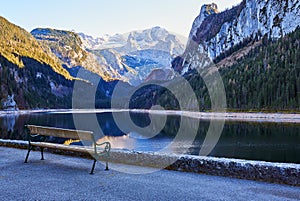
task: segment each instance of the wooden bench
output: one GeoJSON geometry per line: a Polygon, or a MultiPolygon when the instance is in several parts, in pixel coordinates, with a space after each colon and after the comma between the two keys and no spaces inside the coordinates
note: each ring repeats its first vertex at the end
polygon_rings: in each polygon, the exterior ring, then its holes
{"type": "Polygon", "coordinates": [[[104,158],[106,162],[106,170],[108,170],[108,163],[109,153],[111,148],[111,144],[109,142],[105,142],[98,144],[95,139],[93,132],[89,131],[76,130],[64,129],[52,127],[48,127],[32,125],[26,125],[25,130],[27,134],[28,140],[28,152],[26,156],[25,163],[27,163],[30,152],[34,147],[39,147],[41,151],[41,160],[44,160],[44,149],[47,148],[76,152],[87,153],[91,154],[94,158],[94,160],[90,174],[93,174],[96,162],[96,161],[104,158]],[[73,145],[59,144],[55,142],[47,142],[47,140],[50,136],[74,140],[80,140],[85,146],[77,145],[73,145]]]}

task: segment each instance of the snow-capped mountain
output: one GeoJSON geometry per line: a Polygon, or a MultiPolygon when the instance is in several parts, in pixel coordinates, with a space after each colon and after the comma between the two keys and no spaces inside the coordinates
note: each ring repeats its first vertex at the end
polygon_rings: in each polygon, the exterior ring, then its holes
{"type": "Polygon", "coordinates": [[[179,55],[183,52],[184,46],[176,35],[169,33],[166,29],[159,27],[153,27],[153,28],[140,31],[134,31],[129,33],[128,35],[126,44],[122,47],[118,48],[117,47],[118,51],[128,54],[128,53],[135,52],[139,50],[147,50],[147,49],[164,51],[170,53],[170,55],[179,55]]]}
{"type": "Polygon", "coordinates": [[[83,43],[83,47],[86,49],[91,50],[97,50],[113,48],[124,46],[126,43],[127,39],[126,35],[116,34],[112,36],[108,35],[104,35],[103,37],[93,38],[92,36],[86,35],[83,33],[78,33],[78,34],[81,38],[83,43]]]}
{"type": "Polygon", "coordinates": [[[300,0],[243,0],[240,5],[233,7],[233,8],[220,13],[217,10],[217,5],[215,4],[206,5],[202,6],[200,14],[195,20],[192,27],[186,49],[181,59],[178,59],[172,64],[177,70],[185,72],[187,68],[192,68],[199,65],[197,63],[192,64],[188,61],[193,59],[196,54],[198,58],[200,54],[208,54],[208,57],[213,60],[222,53],[247,39],[261,38],[262,36],[266,35],[271,38],[279,38],[295,30],[300,23],[300,0]]]}
{"type": "Polygon", "coordinates": [[[38,28],[30,33],[46,47],[50,48],[52,52],[56,55],[67,68],[66,68],[72,75],[76,75],[78,69],[73,67],[80,66],[99,75],[106,81],[119,80],[129,83],[133,85],[137,85],[144,81],[153,69],[172,70],[171,66],[171,62],[174,57],[183,53],[184,49],[184,45],[176,35],[170,33],[164,29],[159,27],[139,31],[135,31],[125,34],[117,34],[112,36],[106,35],[102,37],[96,38],[80,33],[79,34],[69,31],[38,28]]]}
{"type": "Polygon", "coordinates": [[[117,34],[112,36],[106,35],[104,37],[94,38],[80,33],[79,35],[81,38],[84,48],[97,56],[99,63],[109,67],[110,71],[123,77],[123,81],[125,80],[133,85],[137,85],[146,79],[153,69],[166,69],[169,71],[171,68],[171,62],[175,56],[181,55],[185,49],[181,39],[177,36],[160,27],[154,27],[152,28],[140,31],[135,31],[124,34],[117,34]]]}
{"type": "Polygon", "coordinates": [[[183,43],[185,42],[181,37],[176,35],[169,32],[165,29],[157,26],[149,29],[138,31],[133,31],[128,33],[122,34],[116,34],[112,36],[108,35],[105,35],[101,37],[95,38],[91,36],[86,35],[83,33],[78,33],[82,40],[83,46],[86,49],[91,50],[114,49],[120,53],[127,54],[131,52],[134,52],[138,50],[153,49],[157,50],[166,51],[176,55],[182,54],[184,47],[183,43]]]}

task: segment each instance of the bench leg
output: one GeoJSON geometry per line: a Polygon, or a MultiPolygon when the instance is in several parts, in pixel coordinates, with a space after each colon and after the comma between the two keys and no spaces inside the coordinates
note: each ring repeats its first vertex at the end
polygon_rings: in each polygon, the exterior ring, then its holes
{"type": "Polygon", "coordinates": [[[108,161],[106,159],[106,166],[105,171],[108,171],[109,169],[108,165],[108,161]]]}
{"type": "Polygon", "coordinates": [[[44,148],[40,148],[41,150],[41,160],[44,160],[44,148]]]}
{"type": "Polygon", "coordinates": [[[95,158],[93,164],[90,174],[94,174],[94,171],[95,165],[97,161],[95,158]]]}
{"type": "Polygon", "coordinates": [[[29,145],[28,150],[25,161],[23,162],[26,163],[28,162],[28,158],[31,150],[32,149],[29,145]]]}

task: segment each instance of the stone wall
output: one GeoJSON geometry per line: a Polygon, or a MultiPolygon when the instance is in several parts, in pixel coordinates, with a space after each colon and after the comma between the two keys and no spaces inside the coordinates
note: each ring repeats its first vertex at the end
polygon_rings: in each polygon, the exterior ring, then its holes
{"type": "Polygon", "coordinates": [[[194,156],[186,155],[182,155],[151,153],[147,153],[117,150],[111,152],[111,160],[114,162],[145,166],[178,171],[200,173],[208,174],[212,175],[232,177],[236,178],[254,180],[286,184],[291,185],[300,186],[300,164],[276,163],[267,162],[236,159],[194,156]]]}
{"type": "Polygon", "coordinates": [[[190,172],[210,174],[213,175],[234,177],[235,178],[246,179],[262,181],[280,183],[298,186],[300,186],[300,164],[292,164],[274,163],[258,161],[252,161],[232,159],[213,158],[207,157],[195,157],[183,156],[174,163],[167,168],[167,169],[190,172]]]}

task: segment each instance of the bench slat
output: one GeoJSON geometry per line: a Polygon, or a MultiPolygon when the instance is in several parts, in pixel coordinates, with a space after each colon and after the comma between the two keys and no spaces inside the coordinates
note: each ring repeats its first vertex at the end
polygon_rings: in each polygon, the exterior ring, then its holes
{"type": "Polygon", "coordinates": [[[27,125],[28,130],[29,128],[30,134],[38,134],[48,136],[52,136],[56,137],[67,138],[77,140],[85,140],[94,141],[94,139],[93,132],[89,131],[76,130],[66,129],[39,126],[27,125]]]}
{"type": "Polygon", "coordinates": [[[92,152],[94,151],[92,147],[77,146],[73,145],[72,146],[68,145],[58,144],[43,142],[31,142],[31,145],[40,147],[56,149],[64,150],[68,151],[81,152],[92,152]]]}
{"type": "MultiPolygon", "coordinates": [[[[86,153],[94,154],[94,148],[90,146],[91,147],[82,146],[70,145],[56,144],[44,142],[31,142],[31,145],[34,146],[46,148],[57,149],[61,150],[77,152],[83,153],[87,152],[86,153]]],[[[99,151],[100,149],[96,149],[98,150],[97,153],[98,155],[107,154],[107,153],[104,148],[103,150],[102,148],[100,153],[99,151]]]]}

